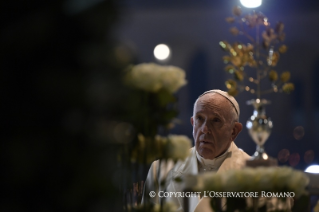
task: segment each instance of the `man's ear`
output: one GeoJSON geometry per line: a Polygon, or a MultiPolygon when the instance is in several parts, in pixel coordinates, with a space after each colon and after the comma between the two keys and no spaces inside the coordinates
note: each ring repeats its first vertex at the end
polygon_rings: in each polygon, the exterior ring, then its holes
{"type": "Polygon", "coordinates": [[[192,125],[193,127],[194,125],[194,121],[192,116],[190,119],[190,121],[192,125]]]}
{"type": "Polygon", "coordinates": [[[241,123],[237,122],[235,122],[232,132],[232,138],[231,136],[232,140],[233,142],[241,131],[243,127],[241,123]]]}

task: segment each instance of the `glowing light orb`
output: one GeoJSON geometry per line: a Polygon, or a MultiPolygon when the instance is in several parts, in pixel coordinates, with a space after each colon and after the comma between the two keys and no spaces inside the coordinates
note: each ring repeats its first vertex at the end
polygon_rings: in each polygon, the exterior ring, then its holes
{"type": "Polygon", "coordinates": [[[163,60],[167,59],[170,55],[170,48],[165,44],[161,44],[157,45],[154,49],[154,54],[155,58],[157,58],[159,60],[163,60]]]}
{"type": "Polygon", "coordinates": [[[305,171],[305,172],[319,174],[319,165],[312,165],[308,167],[305,171]]]}
{"type": "Polygon", "coordinates": [[[262,4],[262,0],[240,0],[241,4],[245,7],[250,8],[254,8],[258,7],[262,4]]]}

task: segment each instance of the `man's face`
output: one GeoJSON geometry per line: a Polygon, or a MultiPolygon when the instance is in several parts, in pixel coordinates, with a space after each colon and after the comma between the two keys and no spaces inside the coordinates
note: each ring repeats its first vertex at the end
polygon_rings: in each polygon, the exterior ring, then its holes
{"type": "Polygon", "coordinates": [[[194,113],[192,118],[191,116],[191,122],[193,126],[193,136],[195,141],[195,145],[196,149],[200,155],[206,159],[213,159],[219,156],[225,152],[229,147],[232,141],[236,137],[239,132],[236,133],[236,130],[231,103],[224,97],[219,94],[215,93],[209,93],[199,98],[194,108],[194,113]]]}

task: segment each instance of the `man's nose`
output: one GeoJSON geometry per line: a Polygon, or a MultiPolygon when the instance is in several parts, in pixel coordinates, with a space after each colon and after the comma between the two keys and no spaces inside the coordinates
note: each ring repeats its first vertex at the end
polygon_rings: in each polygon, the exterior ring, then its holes
{"type": "Polygon", "coordinates": [[[209,126],[207,122],[205,122],[202,127],[201,130],[204,134],[210,133],[210,130],[209,126]]]}

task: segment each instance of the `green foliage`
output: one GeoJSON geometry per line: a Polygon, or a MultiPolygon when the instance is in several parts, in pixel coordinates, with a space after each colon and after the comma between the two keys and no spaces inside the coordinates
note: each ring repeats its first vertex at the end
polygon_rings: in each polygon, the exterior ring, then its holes
{"type": "Polygon", "coordinates": [[[177,177],[174,179],[176,182],[180,182],[178,183],[182,182],[182,178],[181,177],[177,177]]]}

